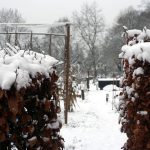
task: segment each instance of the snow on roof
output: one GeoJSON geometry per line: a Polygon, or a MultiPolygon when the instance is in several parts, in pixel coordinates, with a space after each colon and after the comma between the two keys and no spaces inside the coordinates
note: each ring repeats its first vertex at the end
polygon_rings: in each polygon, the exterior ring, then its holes
{"type": "Polygon", "coordinates": [[[147,61],[150,62],[150,42],[147,42],[143,43],[138,43],[132,46],[126,45],[125,44],[122,48],[122,52],[119,54],[119,58],[124,58],[129,60],[133,56],[139,60],[147,61]]]}
{"type": "Polygon", "coordinates": [[[98,78],[98,81],[111,81],[116,80],[114,81],[119,80],[121,79],[119,78],[98,78]]]}
{"type": "Polygon", "coordinates": [[[40,73],[46,76],[47,77],[49,77],[49,74],[53,65],[55,65],[59,62],[56,59],[48,55],[46,55],[39,53],[27,50],[20,50],[18,51],[13,47],[9,44],[7,42],[7,48],[0,50],[0,88],[7,90],[11,88],[12,85],[15,81],[17,84],[17,89],[28,86],[31,81],[30,76],[34,77],[38,74],[36,73],[40,73]]]}

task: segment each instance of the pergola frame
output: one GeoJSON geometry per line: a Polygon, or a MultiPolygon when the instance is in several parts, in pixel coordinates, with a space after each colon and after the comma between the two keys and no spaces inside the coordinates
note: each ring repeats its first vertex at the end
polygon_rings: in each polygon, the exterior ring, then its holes
{"type": "Polygon", "coordinates": [[[70,77],[70,27],[71,23],[67,22],[63,23],[59,23],[55,25],[56,24],[37,24],[21,23],[0,23],[0,27],[2,25],[13,26],[13,25],[18,27],[19,26],[51,26],[65,26],[66,30],[66,34],[50,33],[41,33],[35,32],[37,33],[29,32],[0,32],[0,34],[6,34],[6,35],[10,34],[14,34],[15,36],[15,44],[17,44],[16,39],[17,41],[17,35],[20,34],[29,34],[30,36],[30,47],[32,50],[32,36],[35,35],[45,35],[50,36],[49,53],[51,56],[51,48],[52,36],[63,36],[65,39],[64,60],[64,104],[65,108],[64,112],[65,120],[65,124],[67,124],[68,120],[68,109],[70,97],[69,77],[70,77]]]}

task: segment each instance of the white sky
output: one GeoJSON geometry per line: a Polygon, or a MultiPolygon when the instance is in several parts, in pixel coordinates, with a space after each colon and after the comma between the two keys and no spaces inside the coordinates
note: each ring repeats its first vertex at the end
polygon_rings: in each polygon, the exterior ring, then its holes
{"type": "MultiPolygon", "coordinates": [[[[84,2],[88,2],[89,3],[93,2],[93,0],[0,0],[0,9],[3,8],[17,8],[22,15],[28,23],[51,23],[57,20],[62,17],[68,16],[69,17],[71,16],[73,11],[78,10],[80,10],[81,7],[84,2]]],[[[105,18],[106,23],[110,25],[116,16],[119,14],[120,10],[121,10],[128,7],[128,6],[132,6],[136,7],[140,4],[141,0],[95,0],[97,3],[99,8],[102,9],[103,14],[105,18]]]]}

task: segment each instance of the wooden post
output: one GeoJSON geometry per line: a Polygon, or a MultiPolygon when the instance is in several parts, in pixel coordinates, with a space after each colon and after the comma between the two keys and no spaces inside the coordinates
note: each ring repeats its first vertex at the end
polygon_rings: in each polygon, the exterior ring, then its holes
{"type": "Polygon", "coordinates": [[[65,54],[64,58],[65,56],[64,61],[64,95],[65,93],[64,98],[64,105],[65,109],[64,112],[65,120],[65,124],[69,123],[68,122],[68,114],[69,100],[70,100],[69,95],[70,95],[69,90],[69,83],[70,67],[70,24],[66,24],[66,31],[65,46],[65,54]]]}
{"type": "Polygon", "coordinates": [[[33,50],[33,46],[32,42],[33,34],[31,30],[30,38],[30,42],[29,49],[32,50],[33,50]]]}
{"type": "Polygon", "coordinates": [[[83,101],[85,98],[84,91],[82,88],[81,93],[81,97],[83,101]]]}
{"type": "Polygon", "coordinates": [[[52,53],[51,47],[52,39],[52,35],[50,33],[49,38],[49,54],[51,57],[52,53]]]}
{"type": "Polygon", "coordinates": [[[106,79],[106,64],[104,67],[105,77],[106,79]]]}
{"type": "Polygon", "coordinates": [[[90,87],[89,82],[89,69],[87,72],[88,76],[87,77],[87,86],[88,92],[90,87]]]}
{"type": "Polygon", "coordinates": [[[17,46],[18,42],[18,35],[16,31],[15,36],[15,46],[17,46]]]}
{"type": "Polygon", "coordinates": [[[11,35],[10,37],[8,30],[6,33],[6,42],[10,43],[10,41],[11,35]]]}
{"type": "Polygon", "coordinates": [[[113,69],[113,85],[112,98],[112,109],[113,111],[114,99],[114,83],[115,85],[114,78],[115,77],[114,68],[115,64],[114,64],[115,59],[114,58],[113,65],[114,63],[113,69]]]}

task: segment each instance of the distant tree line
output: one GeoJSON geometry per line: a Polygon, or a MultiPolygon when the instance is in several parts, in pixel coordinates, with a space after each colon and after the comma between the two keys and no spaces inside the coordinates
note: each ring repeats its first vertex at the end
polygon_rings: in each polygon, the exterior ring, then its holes
{"type": "MultiPolygon", "coordinates": [[[[143,3],[143,10],[138,10],[130,7],[120,13],[116,19],[116,23],[112,25],[109,29],[106,27],[103,15],[101,10],[100,10],[95,2],[90,4],[84,3],[79,11],[73,12],[71,19],[66,17],[58,19],[58,22],[72,22],[71,39],[71,60],[72,72],[79,78],[87,77],[88,72],[91,76],[96,77],[99,75],[105,77],[110,77],[122,74],[122,68],[118,55],[122,46],[124,42],[120,37],[121,37],[123,30],[123,25],[131,29],[136,28],[141,29],[145,26],[150,29],[150,6],[148,2],[143,3]]],[[[65,39],[61,37],[51,36],[51,53],[50,50],[50,36],[42,36],[44,37],[37,36],[33,36],[32,42],[33,46],[32,49],[39,52],[44,51],[49,54],[60,60],[63,60],[64,56],[65,39]]],[[[10,9],[0,9],[0,23],[7,22],[23,23],[25,20],[19,12],[18,10],[10,9]]],[[[30,35],[21,35],[17,37],[18,39],[18,44],[16,41],[16,44],[22,48],[22,49],[30,47],[30,35]]],[[[0,26],[0,31],[7,32],[14,31],[12,32],[25,31],[31,31],[31,29],[26,27],[17,28],[16,26],[4,26],[0,26]]],[[[0,35],[0,47],[3,48],[6,42],[15,43],[15,37],[14,35],[0,35]]],[[[57,27],[53,27],[49,28],[47,32],[50,33],[52,32],[65,34],[65,29],[61,26],[57,27]]]]}
{"type": "Polygon", "coordinates": [[[118,58],[122,45],[124,45],[124,43],[123,38],[119,38],[122,36],[123,30],[123,26],[125,26],[129,29],[143,29],[145,25],[148,28],[150,28],[150,3],[143,3],[144,7],[143,10],[137,10],[131,7],[127,8],[126,10],[122,11],[116,19],[116,23],[110,28],[106,34],[102,47],[102,60],[101,60],[103,64],[106,64],[107,68],[107,73],[121,74],[122,72],[122,68],[120,64],[120,60],[118,58]]]}

